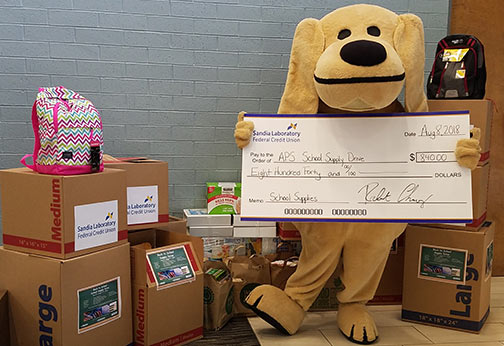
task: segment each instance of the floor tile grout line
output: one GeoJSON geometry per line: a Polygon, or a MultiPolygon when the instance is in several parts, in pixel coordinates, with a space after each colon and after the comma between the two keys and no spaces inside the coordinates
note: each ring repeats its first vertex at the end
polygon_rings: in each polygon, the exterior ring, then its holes
{"type": "Polygon", "coordinates": [[[424,333],[414,325],[412,325],[412,327],[428,340],[430,342],[432,343],[430,344],[434,344],[436,343],[432,340],[424,333]]]}
{"type": "Polygon", "coordinates": [[[250,318],[252,317],[247,317],[247,321],[255,336],[259,344],[262,345],[261,341],[260,340],[259,336],[256,331],[256,330],[252,325],[250,322],[250,318]]]}
{"type": "Polygon", "coordinates": [[[321,329],[318,329],[319,332],[328,343],[329,345],[334,346],[327,337],[322,331],[321,329]]]}

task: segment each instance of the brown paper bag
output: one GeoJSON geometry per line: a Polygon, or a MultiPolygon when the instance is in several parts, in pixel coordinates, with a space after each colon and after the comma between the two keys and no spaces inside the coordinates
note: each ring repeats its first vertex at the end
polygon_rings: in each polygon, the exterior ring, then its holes
{"type": "Polygon", "coordinates": [[[244,256],[236,256],[236,255],[227,259],[227,264],[231,272],[233,278],[234,294],[235,299],[234,304],[234,313],[241,315],[252,316],[255,314],[248,307],[245,302],[245,299],[254,288],[262,284],[271,284],[270,261],[265,257],[260,255],[244,256]]]}
{"type": "Polygon", "coordinates": [[[233,311],[235,315],[240,316],[255,316],[256,314],[250,309],[248,307],[245,300],[252,290],[261,284],[257,283],[253,283],[247,282],[240,278],[233,278],[233,292],[234,298],[233,311]]]}
{"type": "Polygon", "coordinates": [[[280,241],[277,246],[276,253],[272,254],[265,255],[265,257],[269,259],[272,262],[278,260],[282,260],[290,258],[298,255],[295,248],[294,247],[293,242],[287,241],[280,241]]]}
{"type": "Polygon", "coordinates": [[[271,284],[270,265],[270,261],[262,255],[253,255],[251,256],[235,256],[228,258],[227,264],[231,272],[232,278],[239,278],[246,282],[262,284],[271,284]]]}
{"type": "Polygon", "coordinates": [[[292,274],[296,271],[297,267],[297,263],[300,259],[296,256],[283,260],[279,260],[271,262],[270,272],[271,274],[271,284],[274,286],[279,288],[283,290],[285,287],[287,281],[292,274]]]}
{"type": "Polygon", "coordinates": [[[208,330],[220,330],[233,316],[233,301],[234,297],[233,292],[233,282],[228,268],[223,262],[217,261],[204,261],[204,327],[208,330]]]}

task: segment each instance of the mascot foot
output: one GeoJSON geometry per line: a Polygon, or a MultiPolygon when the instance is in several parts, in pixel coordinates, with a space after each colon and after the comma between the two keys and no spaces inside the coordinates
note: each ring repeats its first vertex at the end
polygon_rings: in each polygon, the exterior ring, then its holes
{"type": "Polygon", "coordinates": [[[258,316],[283,333],[289,335],[295,334],[299,328],[305,316],[306,312],[294,301],[289,298],[284,291],[276,287],[269,285],[261,285],[251,291],[250,295],[246,298],[246,302],[249,306],[258,316]]]}
{"type": "Polygon", "coordinates": [[[365,345],[370,344],[376,341],[378,337],[377,327],[372,317],[363,303],[353,303],[343,304],[343,303],[339,305],[337,317],[338,324],[341,332],[351,341],[358,344],[363,344],[365,345]]]}

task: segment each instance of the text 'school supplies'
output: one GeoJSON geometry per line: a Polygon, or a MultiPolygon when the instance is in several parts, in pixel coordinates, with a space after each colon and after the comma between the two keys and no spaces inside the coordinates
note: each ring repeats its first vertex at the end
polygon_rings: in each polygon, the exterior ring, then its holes
{"type": "Polygon", "coordinates": [[[118,158],[117,161],[105,161],[104,163],[106,168],[122,169],[126,171],[127,197],[127,214],[128,230],[132,230],[143,229],[162,226],[169,222],[168,172],[168,166],[167,162],[143,158],[118,158]]]}
{"type": "Polygon", "coordinates": [[[74,257],[127,242],[126,215],[126,174],[123,170],[106,169],[101,173],[66,176],[45,175],[37,173],[25,168],[19,168],[0,171],[2,208],[3,243],[5,248],[25,252],[66,259],[74,257]]]}
{"type": "Polygon", "coordinates": [[[0,286],[8,290],[11,317],[10,332],[12,345],[33,345],[76,346],[99,345],[129,345],[132,341],[132,321],[130,276],[129,243],[67,260],[57,259],[7,250],[0,248],[0,286]]]}

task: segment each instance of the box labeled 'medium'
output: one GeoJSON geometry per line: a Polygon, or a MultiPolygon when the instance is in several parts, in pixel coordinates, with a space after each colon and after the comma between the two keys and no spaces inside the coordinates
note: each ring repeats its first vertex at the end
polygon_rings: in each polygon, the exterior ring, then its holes
{"type": "Polygon", "coordinates": [[[3,242],[5,248],[23,252],[39,254],[52,257],[67,259],[127,242],[126,215],[126,176],[124,171],[115,169],[107,169],[99,173],[65,176],[40,174],[25,168],[19,168],[0,171],[2,210],[3,242]]]}
{"type": "Polygon", "coordinates": [[[203,337],[203,262],[203,243],[201,238],[195,237],[180,233],[180,229],[185,229],[185,221],[173,221],[161,229],[151,229],[135,231],[135,238],[131,238],[132,280],[134,340],[136,345],[182,345],[203,337]]]}

